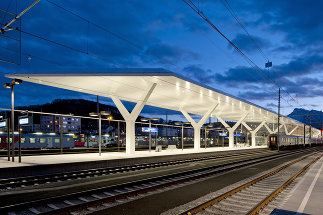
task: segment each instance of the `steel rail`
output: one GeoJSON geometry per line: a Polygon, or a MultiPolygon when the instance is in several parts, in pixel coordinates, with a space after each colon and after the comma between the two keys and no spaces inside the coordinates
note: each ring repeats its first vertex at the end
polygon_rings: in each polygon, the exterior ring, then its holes
{"type": "MultiPolygon", "coordinates": [[[[60,202],[74,198],[78,198],[81,196],[89,196],[100,193],[112,191],[116,189],[123,189],[127,187],[140,186],[151,183],[161,182],[166,180],[166,182],[161,184],[153,185],[139,189],[139,190],[128,191],[114,196],[110,196],[97,199],[86,202],[68,206],[41,213],[42,214],[68,214],[71,212],[97,206],[106,203],[113,202],[119,199],[123,199],[156,190],[174,185],[185,183],[185,182],[207,177],[217,174],[257,164],[279,158],[289,156],[285,154],[280,154],[265,158],[254,158],[247,160],[237,161],[223,164],[213,167],[202,168],[163,175],[161,176],[154,177],[128,182],[106,187],[96,188],[85,191],[81,191],[43,199],[26,202],[0,207],[0,210],[7,212],[23,210],[27,208],[50,204],[60,202]],[[180,177],[177,180],[176,177],[180,177]],[[174,179],[176,180],[169,180],[174,179]]],[[[316,152],[306,156],[307,157],[317,153],[316,152]]]]}
{"type": "Polygon", "coordinates": [[[287,181],[282,185],[274,191],[257,205],[246,214],[251,215],[255,215],[257,214],[267,205],[281,192],[288,186],[301,174],[306,170],[313,164],[320,159],[323,155],[321,155],[312,160],[311,162],[304,167],[287,181]]]}
{"type": "Polygon", "coordinates": [[[264,179],[269,177],[292,165],[305,159],[318,153],[319,152],[315,152],[287,164],[281,167],[270,172],[255,179],[242,185],[227,192],[221,195],[203,203],[188,210],[182,213],[179,214],[181,215],[190,215],[195,214],[202,211],[211,206],[241,191],[264,179]]]}
{"type": "MultiPolygon", "coordinates": [[[[211,160],[218,159],[241,157],[248,155],[261,155],[264,151],[256,151],[252,152],[247,152],[228,154],[210,156],[210,157],[191,158],[178,160],[173,160],[157,162],[151,162],[139,163],[131,165],[123,165],[112,167],[102,168],[98,168],[85,170],[66,172],[59,173],[53,174],[32,176],[13,178],[4,179],[0,179],[0,189],[4,189],[9,186],[10,188],[29,185],[33,186],[35,183],[39,184],[43,184],[47,182],[54,182],[60,180],[66,181],[69,179],[85,178],[89,176],[95,177],[96,176],[119,173],[129,171],[133,171],[153,168],[180,164],[211,160]]],[[[264,157],[272,155],[264,153],[264,157]]]]}

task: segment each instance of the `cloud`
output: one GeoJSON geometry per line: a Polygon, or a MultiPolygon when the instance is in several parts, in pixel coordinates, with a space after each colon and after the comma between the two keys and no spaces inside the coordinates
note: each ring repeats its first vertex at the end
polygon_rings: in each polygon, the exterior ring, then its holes
{"type": "Polygon", "coordinates": [[[239,66],[237,67],[228,69],[224,74],[217,74],[215,77],[217,81],[223,82],[229,85],[233,82],[246,83],[255,83],[262,84],[267,83],[272,84],[268,77],[268,76],[273,80],[278,80],[278,84],[284,78],[289,78],[302,76],[311,74],[318,73],[323,69],[323,56],[319,55],[302,55],[286,63],[279,65],[274,65],[273,69],[268,70],[264,70],[263,69],[264,73],[252,68],[248,67],[243,67],[239,66]]]}
{"type": "MultiPolygon", "coordinates": [[[[279,0],[273,0],[271,1],[245,1],[240,5],[243,10],[249,12],[249,14],[258,14],[258,19],[249,21],[257,26],[266,26],[270,29],[272,33],[281,33],[285,35],[284,40],[295,48],[299,49],[312,47],[316,46],[319,51],[322,46],[323,23],[321,20],[323,16],[321,12],[323,7],[323,1],[315,1],[315,4],[309,4],[309,2],[301,0],[292,1],[288,0],[283,1],[279,0]]],[[[284,47],[285,43],[282,44],[284,47]]]]}
{"type": "Polygon", "coordinates": [[[238,97],[248,100],[257,100],[261,101],[266,100],[273,100],[279,97],[271,92],[267,91],[250,91],[246,90],[248,91],[240,92],[238,95],[238,97]]]}
{"type": "Polygon", "coordinates": [[[214,75],[213,71],[209,69],[205,69],[201,68],[201,65],[190,65],[183,68],[183,72],[185,76],[185,77],[189,77],[201,83],[208,84],[212,83],[214,80],[214,75]]]}
{"type": "Polygon", "coordinates": [[[152,56],[157,56],[158,58],[158,62],[163,64],[166,62],[176,63],[180,61],[181,60],[196,60],[199,58],[199,54],[196,53],[185,49],[160,42],[161,43],[154,44],[150,46],[145,50],[144,54],[152,56]]]}
{"type": "MultiPolygon", "coordinates": [[[[245,34],[237,34],[235,38],[232,40],[231,41],[240,49],[244,52],[251,53],[257,51],[258,51],[257,48],[251,39],[245,34]]],[[[265,48],[269,47],[271,45],[270,41],[264,39],[260,37],[251,35],[253,40],[254,40],[258,47],[265,48]]],[[[228,47],[232,49],[234,48],[229,44],[228,43],[228,47]]]]}

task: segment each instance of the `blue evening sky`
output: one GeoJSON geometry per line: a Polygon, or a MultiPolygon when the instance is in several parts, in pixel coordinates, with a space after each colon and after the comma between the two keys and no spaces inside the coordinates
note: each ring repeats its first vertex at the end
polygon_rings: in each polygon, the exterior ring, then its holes
{"type": "MultiPolygon", "coordinates": [[[[282,113],[287,114],[297,107],[322,110],[323,76],[321,72],[323,67],[323,1],[287,0],[192,0],[213,24],[218,28],[244,53],[268,75],[262,75],[252,67],[212,28],[181,0],[124,0],[120,1],[104,0],[41,0],[38,4],[25,14],[21,20],[22,30],[97,56],[113,63],[109,63],[47,42],[22,32],[21,51],[21,66],[0,62],[0,84],[10,81],[4,77],[4,73],[84,72],[89,73],[108,68],[116,68],[120,65],[131,68],[164,68],[188,78],[252,102],[269,109],[277,111],[278,88],[273,81],[289,93],[294,99],[282,91],[282,113]],[[261,54],[251,40],[224,6],[227,1],[231,8],[264,53],[265,57],[261,54]],[[264,67],[267,58],[273,62],[273,67],[267,71],[264,67]],[[80,16],[73,15],[64,8],[80,16]]],[[[79,98],[95,100],[95,96],[47,87],[29,83],[16,87],[16,105],[27,105],[48,103],[57,98],[79,98]]],[[[19,62],[19,42],[6,37],[19,38],[18,32],[13,31],[4,34],[0,39],[0,59],[19,62]]],[[[18,6],[15,0],[1,0],[0,9],[7,10],[13,13],[20,12],[35,0],[18,0],[18,6]]],[[[0,87],[0,107],[10,108],[10,91],[0,87]]],[[[146,107],[143,111],[150,116],[164,114],[165,110],[146,107]]],[[[0,21],[1,25],[13,18],[0,11],[0,21]]],[[[100,98],[103,103],[112,104],[108,98],[100,98]]]]}

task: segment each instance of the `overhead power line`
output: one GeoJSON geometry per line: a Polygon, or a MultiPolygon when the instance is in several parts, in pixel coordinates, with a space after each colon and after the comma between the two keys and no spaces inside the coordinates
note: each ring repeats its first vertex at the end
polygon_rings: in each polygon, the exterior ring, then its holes
{"type": "Polygon", "coordinates": [[[261,76],[266,75],[268,79],[272,81],[273,84],[282,89],[284,93],[285,93],[296,103],[300,104],[285,90],[274,80],[265,72],[260,68],[247,56],[229,39],[207,18],[202,11],[200,11],[198,7],[190,0],[181,0],[186,4],[203,19],[215,30],[235,49],[247,62],[250,66],[252,66],[261,76]]]}
{"type": "MultiPolygon", "coordinates": [[[[209,37],[195,25],[189,20],[187,19],[183,13],[182,13],[176,8],[167,0],[164,0],[167,5],[168,5],[176,12],[180,15],[194,28],[204,37],[214,46],[218,49],[228,58],[234,62],[238,64],[238,63],[233,57],[229,55],[220,47],[209,37]]],[[[258,77],[253,74],[255,73],[250,72],[249,69],[243,69],[243,71],[248,73],[256,80],[262,81],[258,77]]],[[[285,102],[289,104],[289,107],[293,107],[283,96],[282,98],[285,102]]],[[[260,76],[263,80],[268,81],[265,77],[260,75],[260,76]]],[[[266,89],[267,93],[273,93],[266,89]]]]}
{"type": "Polygon", "coordinates": [[[254,39],[249,33],[245,27],[239,19],[235,14],[233,10],[227,0],[220,0],[220,1],[226,8],[234,18],[241,27],[245,32],[250,39],[261,54],[265,60],[269,61],[269,59],[264,53],[260,47],[256,42],[254,39]]]}
{"type": "MultiPolygon", "coordinates": [[[[8,31],[5,29],[9,28],[10,25],[17,20],[29,10],[39,2],[41,0],[36,0],[34,3],[29,6],[19,14],[12,19],[9,23],[5,24],[0,30],[1,32],[8,31]]],[[[13,29],[9,29],[7,30],[11,30],[13,29]]]]}
{"type": "Polygon", "coordinates": [[[176,67],[178,67],[177,65],[170,61],[160,56],[155,54],[141,46],[118,34],[111,31],[105,27],[94,22],[74,12],[67,8],[52,1],[48,0],[46,0],[48,3],[76,17],[86,22],[103,31],[108,33],[114,37],[125,42],[139,50],[144,51],[155,57],[160,59],[163,61],[176,67]]]}

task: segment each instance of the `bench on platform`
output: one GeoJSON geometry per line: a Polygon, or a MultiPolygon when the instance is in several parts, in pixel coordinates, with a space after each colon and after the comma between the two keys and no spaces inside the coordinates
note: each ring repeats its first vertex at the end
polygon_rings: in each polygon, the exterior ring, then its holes
{"type": "Polygon", "coordinates": [[[176,145],[168,145],[167,150],[173,150],[177,149],[176,145]]]}

